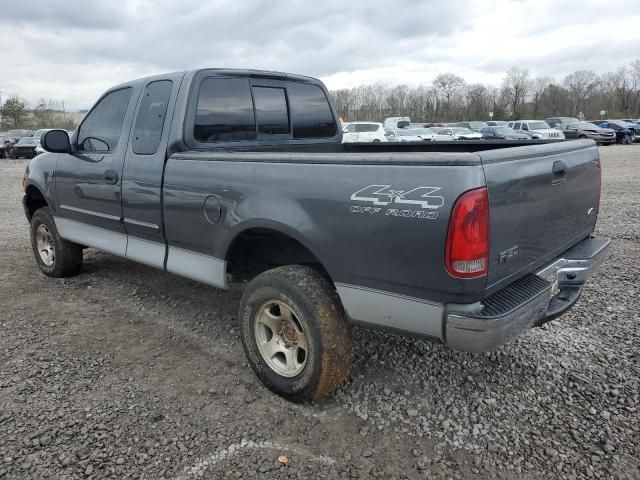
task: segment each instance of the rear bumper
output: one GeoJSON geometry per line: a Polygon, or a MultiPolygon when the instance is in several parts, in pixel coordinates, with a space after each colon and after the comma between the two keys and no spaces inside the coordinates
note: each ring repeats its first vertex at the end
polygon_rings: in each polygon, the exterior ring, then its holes
{"type": "Polygon", "coordinates": [[[558,258],[534,274],[530,274],[495,293],[481,302],[467,305],[449,305],[445,314],[445,342],[454,349],[473,352],[488,351],[511,340],[523,332],[533,327],[540,326],[565,312],[575,304],[581,294],[584,283],[591,274],[606,258],[610,241],[604,237],[591,236],[565,252],[558,258]]]}

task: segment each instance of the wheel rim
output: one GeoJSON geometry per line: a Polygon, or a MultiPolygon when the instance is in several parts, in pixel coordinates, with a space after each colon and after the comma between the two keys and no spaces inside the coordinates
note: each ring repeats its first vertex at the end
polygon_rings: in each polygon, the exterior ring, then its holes
{"type": "Polygon", "coordinates": [[[259,307],[254,324],[255,339],[260,353],[263,359],[272,370],[283,377],[293,377],[301,373],[306,364],[308,356],[308,343],[306,335],[298,318],[286,304],[277,300],[267,300],[259,307]]]}
{"type": "Polygon", "coordinates": [[[36,234],[36,245],[41,261],[47,266],[52,266],[55,259],[55,254],[52,236],[47,226],[43,224],[40,224],[37,229],[36,234]]]}

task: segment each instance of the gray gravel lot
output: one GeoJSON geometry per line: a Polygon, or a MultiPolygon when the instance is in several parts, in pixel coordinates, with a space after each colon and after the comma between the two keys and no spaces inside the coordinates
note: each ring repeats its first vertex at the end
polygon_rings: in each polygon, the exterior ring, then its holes
{"type": "Polygon", "coordinates": [[[610,258],[590,282],[581,301],[570,313],[489,354],[464,354],[418,340],[356,329],[352,378],[337,394],[316,404],[295,406],[263,389],[245,361],[235,322],[241,287],[219,291],[100,252],[86,251],[83,272],[72,279],[52,280],[39,273],[31,254],[27,226],[21,209],[19,180],[26,161],[0,161],[0,448],[0,478],[454,478],[640,478],[640,265],[640,146],[602,147],[604,189],[598,231],[614,238],[610,258]],[[277,462],[280,454],[289,458],[286,465],[277,462]]]}

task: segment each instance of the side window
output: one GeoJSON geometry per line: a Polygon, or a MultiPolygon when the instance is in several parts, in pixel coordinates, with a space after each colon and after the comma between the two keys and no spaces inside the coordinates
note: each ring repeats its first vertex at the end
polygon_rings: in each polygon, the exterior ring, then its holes
{"type": "Polygon", "coordinates": [[[284,88],[260,87],[253,87],[253,94],[258,134],[276,135],[281,134],[288,135],[290,131],[286,96],[284,88]]]}
{"type": "Polygon", "coordinates": [[[256,124],[248,79],[224,78],[206,78],[201,82],[197,104],[194,129],[194,139],[201,142],[252,140],[256,139],[256,124]]]}
{"type": "Polygon", "coordinates": [[[158,150],[163,130],[168,103],[172,88],[173,83],[168,80],[163,80],[150,83],[143,93],[143,97],[137,115],[133,131],[132,150],[135,154],[146,155],[154,154],[158,150]]]}
{"type": "Polygon", "coordinates": [[[322,89],[315,85],[290,83],[288,93],[290,102],[294,139],[307,138],[325,138],[335,136],[337,131],[336,122],[333,116],[327,99],[322,89]]]}
{"type": "Polygon", "coordinates": [[[348,125],[344,130],[345,133],[355,133],[356,131],[356,125],[352,124],[350,125],[348,125]]]}
{"type": "Polygon", "coordinates": [[[118,143],[120,137],[125,115],[131,94],[131,88],[125,88],[108,93],[105,97],[103,97],[87,116],[79,128],[77,145],[79,151],[90,151],[109,152],[114,150],[118,143]]]}
{"type": "Polygon", "coordinates": [[[529,129],[528,124],[524,123],[522,124],[522,128],[524,131],[528,131],[529,129]]]}

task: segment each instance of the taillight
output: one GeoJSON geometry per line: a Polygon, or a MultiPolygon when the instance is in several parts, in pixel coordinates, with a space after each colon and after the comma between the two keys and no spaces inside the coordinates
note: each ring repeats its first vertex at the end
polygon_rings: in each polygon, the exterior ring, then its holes
{"type": "Polygon", "coordinates": [[[479,277],[487,274],[489,258],[489,205],[487,187],[471,190],[459,197],[453,208],[450,220],[446,248],[446,268],[452,276],[462,278],[470,278],[479,277]]]}

